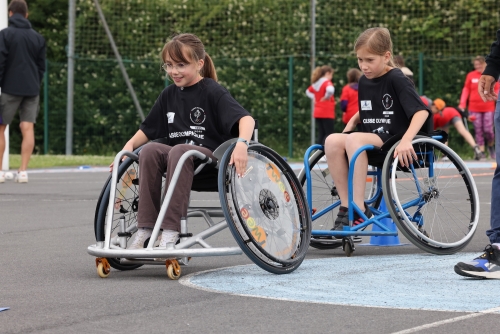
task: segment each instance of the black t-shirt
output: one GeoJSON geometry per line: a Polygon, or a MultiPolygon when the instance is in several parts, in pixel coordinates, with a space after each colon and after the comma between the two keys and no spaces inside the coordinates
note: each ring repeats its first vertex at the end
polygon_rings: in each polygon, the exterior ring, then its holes
{"type": "MultiPolygon", "coordinates": [[[[378,134],[385,138],[402,133],[406,132],[410,124],[411,119],[415,113],[421,110],[425,110],[430,111],[423,103],[416,91],[412,82],[403,74],[401,70],[396,68],[391,70],[382,76],[374,79],[367,79],[364,75],[359,79],[358,102],[359,112],[362,132],[369,132],[378,134]]],[[[433,130],[428,128],[428,121],[421,130],[429,133],[433,130]]]]}
{"type": "Polygon", "coordinates": [[[238,136],[239,130],[237,124],[242,117],[250,115],[230,94],[226,89],[210,78],[205,78],[192,86],[179,88],[173,84],[165,88],[160,95],[146,118],[142,123],[140,128],[150,140],[167,137],[169,145],[173,146],[191,141],[198,145],[214,150],[221,144],[227,140],[238,136]]]}

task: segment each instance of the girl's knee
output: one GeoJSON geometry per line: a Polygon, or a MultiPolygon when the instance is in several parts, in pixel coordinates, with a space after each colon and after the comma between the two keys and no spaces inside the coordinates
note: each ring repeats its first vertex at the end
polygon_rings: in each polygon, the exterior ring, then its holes
{"type": "MultiPolygon", "coordinates": [[[[168,163],[170,164],[172,163],[177,164],[177,163],[182,156],[182,155],[188,151],[193,149],[193,146],[191,145],[180,144],[180,145],[173,146],[168,155],[168,163]]],[[[194,160],[194,156],[191,155],[186,161],[186,163],[192,163],[194,160]]]]}
{"type": "Polygon", "coordinates": [[[140,152],[141,155],[149,155],[153,152],[157,150],[156,145],[158,144],[156,143],[149,143],[145,145],[144,145],[140,152]]]}
{"type": "Polygon", "coordinates": [[[325,141],[325,148],[327,147],[331,148],[338,147],[343,147],[344,145],[346,135],[344,134],[335,133],[328,136],[325,141]]]}

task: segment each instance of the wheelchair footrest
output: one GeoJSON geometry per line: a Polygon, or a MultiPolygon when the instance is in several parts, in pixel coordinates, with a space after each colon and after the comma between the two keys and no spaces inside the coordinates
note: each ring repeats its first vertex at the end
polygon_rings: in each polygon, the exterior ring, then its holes
{"type": "Polygon", "coordinates": [[[233,255],[242,255],[242,250],[238,247],[229,247],[207,248],[197,248],[189,249],[191,248],[179,249],[133,249],[132,250],[126,249],[107,249],[94,245],[90,245],[87,250],[88,254],[98,257],[113,258],[127,258],[131,259],[146,258],[168,258],[191,257],[218,256],[233,255]]]}

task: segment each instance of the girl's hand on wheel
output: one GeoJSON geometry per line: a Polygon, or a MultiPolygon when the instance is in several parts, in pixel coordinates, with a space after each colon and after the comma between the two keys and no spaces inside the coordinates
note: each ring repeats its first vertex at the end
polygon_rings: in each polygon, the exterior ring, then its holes
{"type": "Polygon", "coordinates": [[[235,165],[238,177],[240,177],[244,175],[246,171],[246,168],[248,160],[247,145],[243,142],[237,142],[235,148],[232,153],[229,165],[235,165]]]}
{"type": "Polygon", "coordinates": [[[399,163],[404,167],[409,167],[411,163],[412,164],[414,160],[417,160],[417,157],[412,145],[411,141],[400,140],[402,141],[399,144],[395,149],[393,157],[395,157],[393,158],[399,157],[399,163]]]}
{"type": "MultiPolygon", "coordinates": [[[[127,143],[122,149],[128,151],[133,152],[134,149],[132,144],[127,143]]],[[[109,166],[109,172],[112,172],[113,170],[114,164],[114,160],[109,166]]],[[[124,161],[127,157],[128,156],[123,156],[122,161],[124,161]]]]}

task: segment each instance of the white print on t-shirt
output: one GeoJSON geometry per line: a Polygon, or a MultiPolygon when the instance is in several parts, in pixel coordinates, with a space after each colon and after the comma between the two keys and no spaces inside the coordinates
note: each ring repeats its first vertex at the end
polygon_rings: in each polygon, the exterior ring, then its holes
{"type": "Polygon", "coordinates": [[[380,133],[378,134],[385,133],[389,133],[389,132],[385,130],[383,126],[382,126],[378,128],[373,130],[372,133],[380,133]]]}
{"type": "Polygon", "coordinates": [[[386,115],[392,115],[395,113],[392,111],[384,111],[383,114],[386,115]]]}
{"type": "Polygon", "coordinates": [[[203,109],[199,107],[194,107],[190,112],[190,118],[193,123],[197,125],[199,125],[203,124],[206,118],[206,114],[204,110],[203,109]]]}
{"type": "Polygon", "coordinates": [[[191,129],[196,130],[205,130],[205,128],[204,127],[196,126],[190,126],[191,129]]]}
{"type": "Polygon", "coordinates": [[[387,110],[391,108],[393,104],[393,100],[390,94],[385,94],[382,99],[382,103],[385,109],[387,110]]]}
{"type": "Polygon", "coordinates": [[[380,124],[378,123],[387,124],[391,124],[391,120],[386,118],[371,118],[367,119],[363,119],[363,123],[366,124],[373,124],[375,123],[380,124]]]}
{"type": "Polygon", "coordinates": [[[478,83],[479,79],[478,78],[474,78],[470,81],[475,84],[478,83]]]}
{"type": "Polygon", "coordinates": [[[169,138],[189,137],[192,136],[200,139],[204,139],[204,135],[203,134],[199,134],[193,131],[182,131],[180,132],[174,132],[169,134],[169,138]]]}
{"type": "Polygon", "coordinates": [[[361,103],[361,109],[364,110],[372,110],[372,108],[371,101],[369,100],[362,100],[361,103]]]}
{"type": "Polygon", "coordinates": [[[168,112],[167,115],[168,119],[168,123],[174,123],[174,121],[175,113],[172,112],[168,112]]]}

